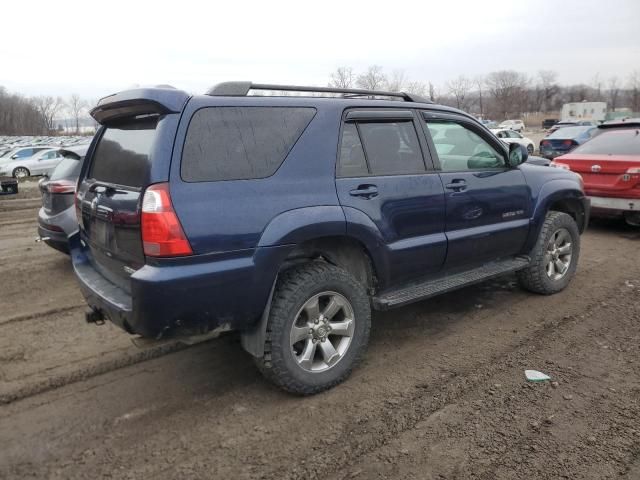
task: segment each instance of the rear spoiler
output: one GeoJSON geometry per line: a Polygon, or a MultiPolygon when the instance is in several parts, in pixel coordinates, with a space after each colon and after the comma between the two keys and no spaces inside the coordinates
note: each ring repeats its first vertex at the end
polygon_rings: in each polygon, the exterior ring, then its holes
{"type": "Polygon", "coordinates": [[[185,91],[164,87],[162,88],[146,88],[127,90],[100,99],[95,107],[90,111],[90,115],[99,123],[104,125],[123,118],[149,114],[160,114],[177,113],[181,111],[190,96],[185,91]]]}

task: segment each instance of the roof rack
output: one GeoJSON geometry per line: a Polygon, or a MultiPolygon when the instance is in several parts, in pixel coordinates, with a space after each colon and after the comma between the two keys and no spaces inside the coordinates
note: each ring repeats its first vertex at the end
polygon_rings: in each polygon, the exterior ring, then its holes
{"type": "Polygon", "coordinates": [[[212,96],[247,96],[250,90],[262,90],[323,93],[330,93],[341,94],[346,98],[360,97],[364,96],[375,97],[396,97],[408,102],[433,103],[429,100],[418,95],[404,92],[396,92],[373,90],[344,88],[303,86],[287,85],[265,84],[258,84],[246,81],[221,82],[208,90],[206,94],[212,96]]]}

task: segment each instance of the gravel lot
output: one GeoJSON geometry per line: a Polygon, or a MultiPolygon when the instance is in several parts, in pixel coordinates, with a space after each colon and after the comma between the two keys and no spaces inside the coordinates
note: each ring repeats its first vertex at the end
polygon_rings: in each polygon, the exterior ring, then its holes
{"type": "Polygon", "coordinates": [[[511,278],[475,286],[402,309],[375,315],[370,346],[364,362],[344,385],[312,398],[295,398],[273,388],[260,377],[234,334],[189,348],[171,344],[140,351],[127,336],[112,325],[92,326],[83,321],[84,304],[76,287],[68,258],[35,241],[36,189],[25,188],[19,199],[0,198],[0,479],[26,478],[287,479],[401,478],[406,479],[640,478],[640,232],[616,222],[594,222],[584,237],[578,274],[566,291],[548,298],[522,292],[511,278]],[[522,371],[530,368],[548,373],[556,383],[529,384],[522,371]]]}

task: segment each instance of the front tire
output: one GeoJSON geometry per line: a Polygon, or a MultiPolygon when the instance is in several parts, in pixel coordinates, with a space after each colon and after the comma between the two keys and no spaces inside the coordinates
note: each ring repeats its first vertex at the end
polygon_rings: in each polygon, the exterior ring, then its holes
{"type": "Polygon", "coordinates": [[[25,178],[31,175],[28,169],[24,167],[18,167],[13,170],[12,175],[14,178],[18,179],[25,178]]]}
{"type": "Polygon", "coordinates": [[[576,222],[570,215],[560,212],[552,211],[547,213],[536,244],[531,254],[532,259],[529,267],[516,273],[520,284],[523,288],[532,292],[547,295],[557,293],[566,287],[575,273],[580,253],[580,235],[576,222]]]}
{"type": "Polygon", "coordinates": [[[265,347],[265,356],[256,360],[258,367],[266,378],[284,390],[301,395],[314,394],[330,388],[345,380],[362,357],[368,342],[371,317],[370,303],[365,287],[343,269],[326,263],[317,261],[294,267],[280,275],[274,294],[268,320],[265,347]]]}

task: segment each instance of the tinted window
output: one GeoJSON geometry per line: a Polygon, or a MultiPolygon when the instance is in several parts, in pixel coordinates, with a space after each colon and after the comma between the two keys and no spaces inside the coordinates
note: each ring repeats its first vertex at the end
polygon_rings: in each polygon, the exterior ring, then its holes
{"type": "Polygon", "coordinates": [[[35,153],[33,148],[27,148],[25,149],[23,149],[17,152],[17,158],[26,158],[31,156],[35,153]]]}
{"type": "Polygon", "coordinates": [[[181,169],[182,178],[186,181],[210,181],[265,178],[275,173],[315,114],[315,108],[262,107],[211,107],[198,110],[192,118],[184,145],[181,169]]]}
{"type": "Polygon", "coordinates": [[[142,187],[147,183],[149,172],[149,153],[155,136],[157,120],[146,120],[131,122],[106,129],[95,151],[88,177],[104,182],[135,187],[142,187]]]}
{"type": "Polygon", "coordinates": [[[364,152],[358,133],[357,128],[355,123],[348,123],[344,125],[341,142],[339,167],[338,172],[338,176],[349,177],[366,176],[368,173],[364,152]]]}
{"type": "Polygon", "coordinates": [[[613,155],[640,155],[640,130],[636,129],[628,129],[601,133],[582,145],[574,149],[572,153],[592,154],[613,155]]]}
{"type": "Polygon", "coordinates": [[[414,122],[388,122],[362,123],[358,125],[370,171],[374,175],[388,175],[401,174],[424,173],[425,168],[416,132],[413,123],[414,122]]]}
{"type": "Polygon", "coordinates": [[[64,158],[56,167],[53,171],[50,177],[50,180],[71,179],[76,179],[79,175],[82,163],[79,159],[69,158],[64,158]]]}
{"type": "Polygon", "coordinates": [[[449,121],[429,121],[427,125],[437,152],[442,171],[451,171],[473,170],[485,168],[499,168],[505,166],[504,157],[476,133],[457,123],[449,121]]]}

